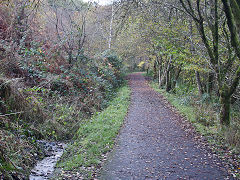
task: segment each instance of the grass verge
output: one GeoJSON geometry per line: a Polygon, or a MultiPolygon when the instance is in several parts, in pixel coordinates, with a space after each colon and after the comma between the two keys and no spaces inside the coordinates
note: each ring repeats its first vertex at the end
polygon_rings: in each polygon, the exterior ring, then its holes
{"type": "Polygon", "coordinates": [[[90,120],[86,120],[81,122],[80,127],[75,136],[73,143],[68,146],[57,166],[63,169],[59,175],[63,178],[91,178],[95,177],[105,158],[107,153],[112,149],[115,143],[115,140],[122,125],[125,117],[127,113],[130,100],[130,92],[129,87],[125,86],[120,88],[118,92],[116,97],[111,101],[106,109],[101,112],[97,112],[90,120]]]}
{"type": "MultiPolygon", "coordinates": [[[[195,128],[195,130],[205,137],[208,142],[211,146],[210,147],[214,153],[218,154],[219,157],[223,160],[224,164],[228,170],[229,173],[233,175],[233,177],[240,178],[240,159],[238,146],[233,146],[228,142],[230,138],[228,136],[229,132],[233,137],[231,128],[240,126],[232,124],[228,129],[222,129],[218,121],[219,121],[217,117],[217,112],[213,110],[213,108],[208,105],[203,103],[198,105],[197,102],[193,103],[185,103],[186,96],[184,97],[180,97],[176,94],[172,94],[167,92],[163,89],[159,89],[158,83],[154,82],[149,82],[150,86],[156,91],[163,95],[178,111],[188,119],[195,128]]],[[[232,144],[236,144],[235,140],[232,144]]],[[[232,116],[232,121],[234,121],[232,116]]],[[[236,139],[236,135],[234,137],[236,139]]]]}
{"type": "Polygon", "coordinates": [[[162,94],[176,109],[190,121],[199,133],[203,134],[203,135],[207,133],[206,127],[205,126],[200,124],[201,123],[197,123],[197,116],[195,112],[197,111],[196,107],[192,106],[188,104],[183,103],[179,97],[178,97],[174,94],[168,93],[163,89],[159,89],[158,84],[154,82],[153,81],[150,85],[154,90],[162,94]]]}

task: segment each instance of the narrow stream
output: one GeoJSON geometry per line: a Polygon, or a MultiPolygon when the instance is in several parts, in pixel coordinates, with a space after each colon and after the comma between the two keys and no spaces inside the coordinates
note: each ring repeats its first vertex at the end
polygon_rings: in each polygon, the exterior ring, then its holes
{"type": "Polygon", "coordinates": [[[38,142],[44,149],[46,153],[46,157],[43,160],[39,161],[33,169],[29,177],[30,180],[47,180],[53,172],[58,159],[62,156],[64,149],[67,146],[63,143],[55,142],[39,141],[38,142]]]}

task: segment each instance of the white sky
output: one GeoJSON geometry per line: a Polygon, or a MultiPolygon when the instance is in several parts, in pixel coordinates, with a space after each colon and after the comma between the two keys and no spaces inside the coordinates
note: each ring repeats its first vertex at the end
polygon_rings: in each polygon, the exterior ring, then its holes
{"type": "Polygon", "coordinates": [[[89,1],[93,1],[97,2],[101,5],[104,5],[111,4],[112,0],[84,0],[82,1],[88,2],[89,1]]]}

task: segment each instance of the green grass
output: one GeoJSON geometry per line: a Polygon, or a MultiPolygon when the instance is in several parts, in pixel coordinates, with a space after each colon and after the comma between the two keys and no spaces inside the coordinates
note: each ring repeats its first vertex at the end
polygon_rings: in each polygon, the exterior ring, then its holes
{"type": "Polygon", "coordinates": [[[159,89],[158,84],[159,83],[153,82],[150,85],[154,90],[160,93],[177,109],[179,113],[186,117],[192,124],[195,127],[196,131],[203,135],[217,134],[217,128],[219,127],[213,126],[206,126],[198,122],[197,117],[197,113],[198,109],[190,104],[182,102],[185,101],[175,94],[172,94],[167,92],[163,89],[159,89]]]}
{"type": "MultiPolygon", "coordinates": [[[[229,170],[230,173],[240,179],[240,174],[238,168],[239,168],[237,164],[240,163],[240,159],[235,157],[235,162],[231,163],[232,159],[230,158],[231,156],[236,157],[237,154],[239,154],[239,123],[239,119],[232,115],[232,123],[230,127],[226,129],[224,129],[220,126],[218,117],[217,116],[217,112],[209,105],[203,103],[199,104],[195,101],[196,102],[186,103],[183,101],[192,95],[185,94],[184,96],[176,94],[167,93],[164,89],[159,89],[157,82],[151,82],[150,85],[154,90],[160,93],[177,109],[179,113],[185,116],[191,123],[195,128],[195,130],[205,137],[207,141],[211,144],[211,149],[218,154],[221,159],[227,164],[235,167],[229,170]],[[225,153],[226,148],[230,150],[225,153]],[[229,155],[229,159],[225,157],[229,155]],[[230,155],[226,153],[232,154],[230,155]]],[[[239,116],[239,112],[235,113],[240,117],[239,116]]],[[[190,100],[193,101],[195,100],[190,100]]]]}
{"type": "Polygon", "coordinates": [[[91,173],[95,171],[94,168],[98,167],[102,162],[105,154],[111,150],[115,144],[115,140],[123,123],[125,117],[127,113],[130,100],[130,91],[128,87],[124,86],[125,87],[120,88],[118,92],[116,97],[111,101],[106,109],[101,112],[96,113],[93,117],[89,120],[82,121],[79,129],[76,134],[74,138],[74,143],[70,144],[58,164],[58,167],[62,167],[64,170],[77,171],[85,171],[86,176],[91,176],[91,173]],[[90,170],[86,167],[95,167],[90,170]]]}
{"type": "Polygon", "coordinates": [[[185,116],[186,116],[189,121],[192,122],[196,122],[196,117],[194,113],[192,112],[195,112],[195,108],[188,105],[183,104],[181,101],[176,95],[168,93],[163,89],[159,89],[158,84],[153,82],[150,85],[154,90],[160,93],[165,96],[170,103],[175,107],[176,107],[177,110],[185,116]]]}
{"type": "MultiPolygon", "coordinates": [[[[196,129],[196,130],[202,134],[207,134],[206,127],[201,124],[197,122],[196,109],[196,107],[192,106],[187,103],[182,102],[185,101],[175,94],[172,94],[165,91],[165,89],[159,89],[159,86],[157,82],[153,82],[153,80],[149,85],[156,91],[163,95],[177,110],[177,111],[188,119],[188,121],[190,121],[196,129]]],[[[148,77],[151,77],[151,74],[146,74],[146,73],[142,75],[148,77]]]]}

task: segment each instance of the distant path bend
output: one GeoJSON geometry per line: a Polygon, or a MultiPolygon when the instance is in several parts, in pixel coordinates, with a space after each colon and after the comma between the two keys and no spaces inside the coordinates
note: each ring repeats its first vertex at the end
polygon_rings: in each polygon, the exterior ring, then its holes
{"type": "Polygon", "coordinates": [[[201,180],[206,179],[232,179],[226,172],[217,158],[214,158],[210,152],[199,144],[180,127],[178,119],[181,118],[168,107],[161,96],[147,85],[147,83],[141,73],[134,73],[129,76],[132,93],[131,98],[131,104],[125,124],[120,133],[116,148],[103,169],[101,179],[112,180],[122,179],[123,180],[134,179],[138,180],[145,179],[197,179],[201,180]]]}

